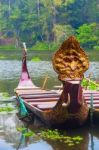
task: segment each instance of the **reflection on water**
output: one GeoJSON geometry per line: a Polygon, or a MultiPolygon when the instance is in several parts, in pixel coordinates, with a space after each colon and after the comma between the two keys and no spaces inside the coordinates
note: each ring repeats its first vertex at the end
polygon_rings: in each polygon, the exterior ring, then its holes
{"type": "MultiPolygon", "coordinates": [[[[3,92],[8,92],[11,96],[15,93],[13,93],[13,89],[17,86],[20,76],[21,72],[21,61],[11,60],[12,61],[4,60],[0,60],[0,91],[3,92]]],[[[42,86],[43,84],[44,79],[46,75],[49,75],[49,78],[47,82],[46,88],[52,88],[54,84],[55,85],[60,84],[60,83],[57,78],[57,75],[53,69],[51,62],[46,61],[36,62],[29,61],[28,63],[28,67],[30,75],[33,79],[34,83],[38,86],[42,86]]],[[[93,73],[93,78],[95,79],[99,79],[99,62],[92,62],[91,61],[90,66],[89,70],[86,72],[85,76],[88,76],[89,73],[93,73]]]]}
{"type": "MultiPolygon", "coordinates": [[[[39,149],[46,150],[99,150],[99,127],[97,126],[98,127],[94,126],[93,131],[86,127],[87,128],[82,128],[70,131],[71,130],[67,131],[67,134],[72,136],[76,136],[78,135],[83,137],[84,139],[81,143],[73,147],[70,147],[68,146],[64,143],[60,141],[55,141],[39,139],[34,139],[33,137],[27,138],[22,142],[20,146],[20,150],[41,150],[39,149]]],[[[0,150],[16,150],[20,142],[21,137],[22,135],[15,129],[18,127],[22,126],[22,124],[16,116],[16,114],[0,114],[0,150]]],[[[0,60],[0,93],[7,92],[11,95],[9,96],[13,96],[14,94],[13,89],[17,86],[19,79],[21,71],[21,61],[17,61],[13,60],[14,61],[6,61],[0,60]]],[[[52,88],[53,85],[60,84],[60,83],[57,79],[57,75],[54,71],[51,62],[44,61],[38,62],[33,62],[29,61],[28,64],[29,72],[31,77],[33,77],[33,80],[36,85],[41,86],[42,86],[44,78],[47,75],[49,75],[49,77],[46,88],[52,88]]],[[[85,73],[86,77],[91,71],[93,74],[93,78],[98,79],[99,79],[99,62],[91,62],[90,65],[90,67],[86,74],[85,73]]]]}
{"type": "Polygon", "coordinates": [[[12,149],[10,150],[14,149],[19,141],[20,132],[19,134],[16,130],[16,128],[17,126],[21,124],[20,123],[18,119],[17,119],[15,114],[0,114],[0,150],[6,150],[10,149],[8,150],[12,149]]]}
{"type": "MultiPolygon", "coordinates": [[[[75,144],[77,145],[72,147],[68,146],[67,145],[67,144],[61,141],[49,140],[44,140],[38,137],[35,138],[31,137],[26,137],[26,138],[22,140],[22,134],[17,131],[16,128],[21,126],[23,125],[16,116],[16,114],[0,114],[0,150],[16,150],[18,147],[19,145],[19,150],[38,150],[42,149],[43,150],[98,150],[99,146],[99,130],[98,126],[94,126],[91,130],[89,127],[85,127],[77,129],[70,130],[66,130],[66,135],[72,136],[76,136],[78,135],[82,137],[83,137],[83,141],[79,144],[75,144]]],[[[35,128],[34,131],[37,130],[39,130],[36,132],[39,132],[40,128],[38,129],[35,128]]]]}

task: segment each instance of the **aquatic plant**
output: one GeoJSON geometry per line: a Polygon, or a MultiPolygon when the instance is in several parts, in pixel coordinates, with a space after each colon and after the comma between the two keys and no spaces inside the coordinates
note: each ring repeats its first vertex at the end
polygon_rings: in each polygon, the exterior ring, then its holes
{"type": "Polygon", "coordinates": [[[22,133],[23,135],[23,136],[27,137],[34,136],[36,134],[32,131],[28,131],[28,129],[24,127],[18,127],[17,130],[18,131],[22,133]]]}
{"type": "Polygon", "coordinates": [[[5,106],[7,107],[0,107],[0,112],[10,112],[14,110],[14,108],[9,106],[5,106]]]}
{"type": "Polygon", "coordinates": [[[49,130],[49,129],[45,131],[41,131],[41,136],[42,138],[55,140],[60,139],[61,135],[60,134],[57,130],[49,130]]]}
{"type": "Polygon", "coordinates": [[[9,97],[9,94],[6,92],[4,92],[3,95],[5,97],[9,97]]]}
{"type": "Polygon", "coordinates": [[[17,128],[17,131],[21,132],[23,135],[23,136],[28,137],[33,136],[34,138],[34,135],[37,139],[37,137],[42,138],[46,140],[48,139],[49,140],[57,140],[66,144],[69,146],[75,146],[76,144],[80,144],[83,139],[83,137],[79,136],[73,136],[75,137],[67,136],[66,136],[56,129],[57,130],[51,130],[49,129],[45,130],[41,130],[39,134],[35,132],[26,130],[26,128],[22,127],[21,128],[17,128]]]}
{"type": "Polygon", "coordinates": [[[34,57],[33,56],[32,61],[37,62],[41,61],[42,60],[38,57],[34,57]]]}
{"type": "Polygon", "coordinates": [[[20,132],[24,132],[22,131],[27,130],[27,128],[23,127],[17,127],[16,130],[20,132]]]}
{"type": "Polygon", "coordinates": [[[69,146],[74,146],[76,144],[80,144],[83,139],[81,136],[77,136],[73,137],[69,136],[66,136],[62,134],[57,130],[51,130],[47,129],[49,130],[43,131],[41,133],[41,137],[45,139],[55,140],[59,140],[60,142],[64,142],[65,143],[69,146]]]}
{"type": "Polygon", "coordinates": [[[99,90],[99,84],[92,80],[85,78],[84,78],[81,84],[84,88],[87,88],[91,90],[99,90]]]}
{"type": "Polygon", "coordinates": [[[2,98],[5,99],[10,98],[9,93],[5,92],[2,93],[2,98]]]}
{"type": "Polygon", "coordinates": [[[6,57],[2,55],[0,55],[0,59],[5,59],[6,57]]]}

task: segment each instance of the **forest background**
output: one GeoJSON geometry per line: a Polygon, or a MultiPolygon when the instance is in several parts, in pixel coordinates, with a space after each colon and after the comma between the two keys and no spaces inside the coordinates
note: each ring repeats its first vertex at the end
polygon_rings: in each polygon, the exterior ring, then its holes
{"type": "Polygon", "coordinates": [[[0,0],[0,50],[14,50],[19,48],[20,43],[24,41],[27,45],[30,50],[48,50],[52,51],[56,50],[59,45],[67,38],[71,35],[75,35],[79,41],[82,47],[88,50],[89,51],[95,51],[99,50],[99,0],[0,0]]]}

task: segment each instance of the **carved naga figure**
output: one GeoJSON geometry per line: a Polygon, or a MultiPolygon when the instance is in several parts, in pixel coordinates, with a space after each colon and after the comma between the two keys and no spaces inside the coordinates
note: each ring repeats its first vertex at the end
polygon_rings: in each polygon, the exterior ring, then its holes
{"type": "Polygon", "coordinates": [[[57,72],[59,80],[63,83],[63,91],[60,98],[61,98],[62,103],[63,107],[66,107],[68,111],[68,119],[75,120],[75,119],[78,120],[79,124],[83,124],[87,118],[88,116],[88,107],[85,101],[84,100],[83,91],[81,86],[81,82],[84,76],[84,72],[89,68],[89,62],[88,57],[82,48],[81,48],[79,43],[74,36],[70,36],[66,41],[64,41],[58,51],[54,54],[53,59],[53,67],[56,72],[57,72]]]}

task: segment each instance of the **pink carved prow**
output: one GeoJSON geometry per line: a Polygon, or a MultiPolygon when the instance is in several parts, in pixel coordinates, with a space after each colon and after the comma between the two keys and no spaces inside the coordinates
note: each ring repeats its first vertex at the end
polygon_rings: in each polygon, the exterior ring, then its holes
{"type": "Polygon", "coordinates": [[[36,87],[33,83],[29,75],[27,67],[27,51],[25,43],[23,43],[24,49],[23,50],[22,63],[22,71],[19,83],[17,88],[19,89],[20,88],[28,88],[26,87],[31,88],[35,88],[36,87]]]}

